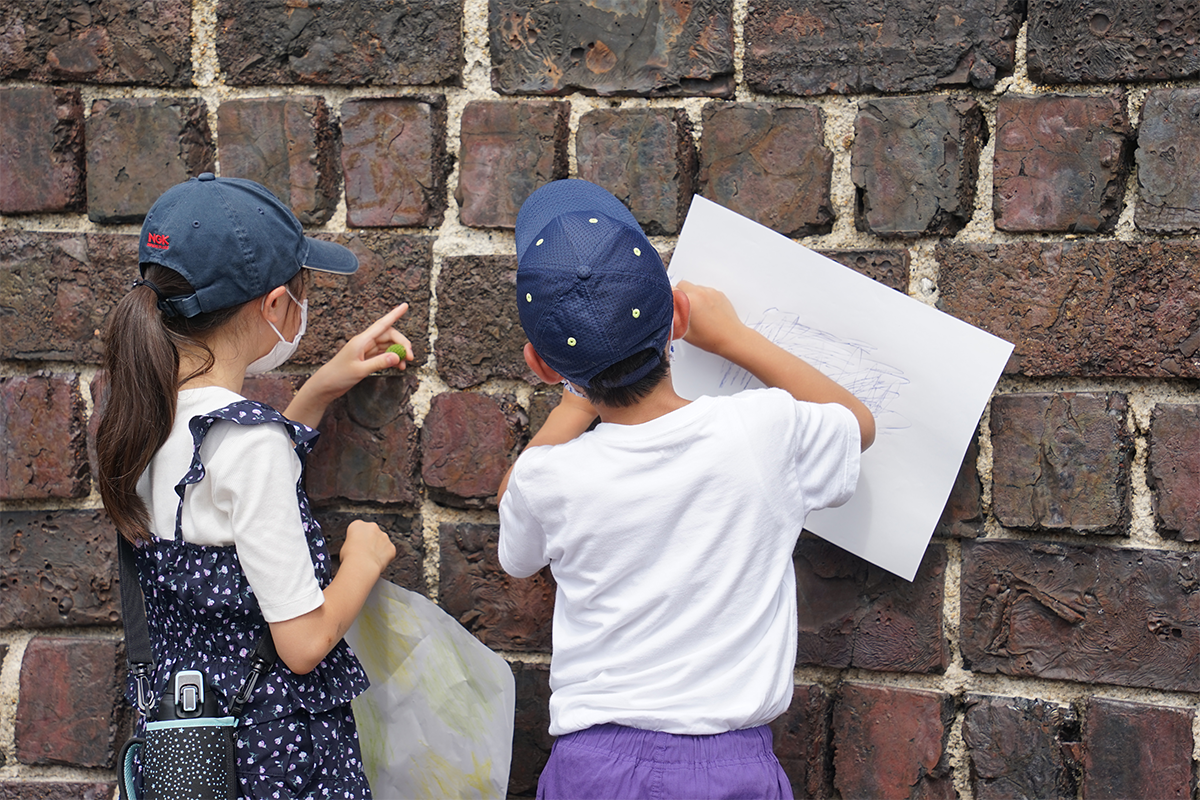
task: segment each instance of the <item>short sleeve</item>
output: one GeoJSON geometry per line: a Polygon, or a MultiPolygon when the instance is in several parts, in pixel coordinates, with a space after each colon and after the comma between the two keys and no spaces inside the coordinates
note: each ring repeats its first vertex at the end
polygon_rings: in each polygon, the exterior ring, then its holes
{"type": "Polygon", "coordinates": [[[850,499],[857,485],[861,458],[861,434],[857,420],[849,409],[837,403],[819,404],[795,401],[796,433],[795,474],[802,496],[808,498],[811,510],[842,505],[850,499]]]}
{"type": "MultiPolygon", "coordinates": [[[[500,526],[498,548],[499,561],[506,572],[515,577],[522,578],[533,575],[549,563],[544,531],[529,508],[521,488],[518,474],[521,464],[519,458],[499,507],[500,526]]],[[[530,455],[528,450],[522,457],[530,455]]]]}

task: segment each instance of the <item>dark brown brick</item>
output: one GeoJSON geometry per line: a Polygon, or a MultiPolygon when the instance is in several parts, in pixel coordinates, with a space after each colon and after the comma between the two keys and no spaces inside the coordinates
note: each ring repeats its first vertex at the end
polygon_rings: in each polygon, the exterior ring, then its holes
{"type": "Polygon", "coordinates": [[[547,568],[529,578],[517,579],[507,575],[500,566],[497,551],[499,525],[441,523],[439,530],[441,556],[439,602],[444,609],[490,648],[503,651],[549,652],[551,648],[551,627],[556,585],[547,568]]]}
{"type": "Polygon", "coordinates": [[[910,256],[907,250],[901,249],[892,250],[818,250],[820,254],[851,268],[860,273],[903,293],[907,293],[910,280],[910,256]]]}
{"type": "Polygon", "coordinates": [[[166,190],[200,173],[214,170],[214,149],[203,100],[196,98],[156,98],[147,97],[119,100],[95,100],[86,123],[87,151],[87,195],[89,220],[103,224],[140,223],[154,202],[166,190]]]}
{"type": "Polygon", "coordinates": [[[764,0],[756,3],[745,21],[745,79],[754,90],[772,94],[817,95],[826,93],[911,92],[930,90],[940,86],[971,86],[987,89],[1014,70],[1016,41],[1025,4],[1014,0],[966,0],[952,3],[945,0],[908,0],[886,3],[841,3],[834,0],[764,0]]]}
{"type": "Polygon", "coordinates": [[[84,199],[84,139],[83,107],[78,89],[47,87],[0,87],[0,213],[11,214],[74,211],[80,208],[84,199]]]}
{"type": "Polygon", "coordinates": [[[0,79],[18,78],[40,82],[64,81],[107,84],[131,84],[180,87],[191,86],[191,3],[186,0],[165,0],[151,4],[135,0],[104,0],[87,4],[72,0],[9,0],[0,7],[0,79]]]}
{"type": "Polygon", "coordinates": [[[1087,800],[1120,800],[1137,797],[1171,800],[1189,800],[1195,796],[1195,769],[1192,756],[1194,744],[1192,731],[1196,713],[1194,708],[1168,707],[1090,697],[1084,712],[1083,735],[1084,762],[1082,796],[1087,800]]]}
{"type": "Polygon", "coordinates": [[[961,619],[963,666],[976,672],[1193,692],[1200,690],[1200,671],[1194,669],[1200,654],[1200,574],[1195,553],[1071,546],[1025,541],[980,541],[963,543],[961,619]]]}
{"type": "Polygon", "coordinates": [[[1078,96],[1052,95],[1027,96],[1005,95],[998,100],[993,178],[994,216],[997,229],[1020,232],[1112,232],[1122,211],[1127,176],[1132,165],[1133,137],[1125,107],[1125,93],[1116,91],[1104,96],[1078,96]]]}
{"type": "Polygon", "coordinates": [[[551,693],[549,685],[549,671],[547,665],[515,661],[510,663],[514,674],[516,689],[515,723],[508,791],[509,796],[532,797],[536,791],[538,778],[549,756],[554,739],[548,732],[549,722],[549,700],[551,693]]]}
{"type": "Polygon", "coordinates": [[[335,556],[333,561],[335,568],[340,565],[339,555],[349,524],[355,520],[362,520],[379,525],[382,530],[387,533],[397,550],[397,555],[383,572],[381,578],[411,591],[428,596],[428,590],[424,577],[423,565],[425,548],[421,520],[419,516],[322,511],[315,514],[325,536],[329,552],[335,556]]]}
{"type": "Polygon", "coordinates": [[[601,109],[585,114],[579,122],[576,144],[579,177],[601,185],[625,203],[648,235],[672,235],[680,231],[694,192],[697,167],[697,156],[690,122],[683,109],[648,108],[620,110],[601,109]]]}
{"type": "Polygon", "coordinates": [[[463,224],[474,227],[513,228],[521,204],[539,185],[568,176],[569,103],[542,101],[505,102],[474,101],[467,104],[462,113],[460,136],[460,172],[455,197],[463,224]]]}
{"type": "Polygon", "coordinates": [[[341,183],[338,130],[323,97],[311,95],[298,95],[283,97],[227,100],[218,107],[218,130],[222,176],[250,179],[262,184],[288,206],[303,224],[322,224],[332,216],[339,198],[341,183]]]}
{"type": "Polygon", "coordinates": [[[1016,697],[967,695],[963,737],[969,750],[972,789],[977,800],[1005,800],[1018,797],[1039,798],[1046,800],[1076,800],[1078,764],[1070,758],[1069,749],[1079,741],[1079,721],[1073,708],[1045,701],[1016,697]]]}
{"type": "Polygon", "coordinates": [[[523,349],[527,339],[520,323],[515,296],[516,258],[506,255],[447,257],[443,262],[438,281],[438,336],[435,346],[439,374],[448,385],[456,389],[463,389],[493,378],[524,380],[531,384],[541,383],[524,362],[523,349]]]}
{"type": "Polygon", "coordinates": [[[104,511],[29,511],[9,510],[0,514],[0,551],[7,555],[0,565],[0,629],[75,627],[118,624],[120,620],[120,601],[117,577],[116,532],[104,511]]]}
{"type": "Polygon", "coordinates": [[[19,697],[15,722],[16,757],[19,763],[33,765],[61,765],[92,768],[111,768],[121,742],[119,736],[128,729],[129,710],[123,699],[122,684],[125,668],[122,642],[110,639],[36,636],[26,647],[20,673],[19,697]]]}
{"type": "Polygon", "coordinates": [[[1200,127],[1196,123],[1196,109],[1200,102],[1200,89],[1156,89],[1148,94],[1141,111],[1135,156],[1137,165],[1138,197],[1134,218],[1136,226],[1143,231],[1162,234],[1194,234],[1200,231],[1200,172],[1195,161],[1188,156],[1200,149],[1200,127]]]}
{"type": "Polygon", "coordinates": [[[799,633],[797,663],[837,668],[857,668],[881,671],[934,673],[943,672],[950,660],[942,626],[942,611],[947,553],[941,545],[931,544],[911,584],[823,540],[806,538],[799,541],[794,558],[798,598],[799,633]]]}
{"type": "Polygon", "coordinates": [[[843,798],[921,798],[949,800],[956,797],[946,744],[954,714],[952,698],[946,694],[848,682],[842,686],[835,704],[833,717],[834,763],[834,785],[843,798]]]}
{"type": "Polygon", "coordinates": [[[321,424],[322,435],[308,461],[308,493],[315,503],[338,498],[382,504],[417,505],[421,493],[416,480],[418,435],[409,402],[416,380],[410,376],[367,377],[330,407],[321,424]]]}
{"type": "Polygon", "coordinates": [[[344,170],[348,225],[363,227],[412,226],[436,227],[442,222],[446,206],[445,184],[450,165],[446,153],[446,110],[444,97],[353,98],[341,106],[342,134],[342,165],[344,170]]]}
{"type": "Polygon", "coordinates": [[[1071,2],[1067,0],[1029,0],[1026,61],[1030,79],[1037,83],[1104,83],[1124,81],[1172,80],[1196,77],[1200,72],[1200,54],[1196,42],[1197,21],[1194,7],[1180,0],[1157,3],[1124,2],[1109,4],[1071,2]]]}
{"type": "Polygon", "coordinates": [[[1189,542],[1200,541],[1200,446],[1200,405],[1181,405],[1161,404],[1155,407],[1152,418],[1148,467],[1148,477],[1159,531],[1161,535],[1189,542]]]}
{"type": "Polygon", "coordinates": [[[460,82],[462,69],[462,3],[451,0],[424,0],[408,3],[372,0],[349,3],[266,3],[255,0],[218,0],[216,48],[224,79],[232,85],[314,84],[319,85],[430,85],[460,82]]]}
{"type": "Polygon", "coordinates": [[[461,392],[436,394],[424,422],[421,437],[422,463],[421,476],[431,499],[440,504],[460,508],[497,508],[496,492],[500,482],[527,438],[528,420],[515,402],[508,398],[461,392]]]}
{"type": "Polygon", "coordinates": [[[59,233],[10,230],[0,232],[0,312],[5,318],[5,332],[0,338],[0,354],[5,360],[99,362],[101,354],[100,333],[112,308],[128,291],[137,274],[137,236],[128,235],[59,233]]]}
{"type": "Polygon", "coordinates": [[[657,6],[652,4],[613,6],[574,0],[551,4],[519,0],[490,0],[488,25],[493,89],[502,94],[567,94],[576,90],[596,95],[693,96],[733,96],[734,84],[732,3],[727,0],[702,0],[686,5],[657,6]]]}
{"type": "Polygon", "coordinates": [[[858,229],[889,238],[953,235],[969,221],[973,212],[979,153],[986,137],[980,105],[968,98],[940,97],[910,97],[860,101],[855,126],[856,133],[851,156],[852,179],[856,188],[856,224],[858,229]]]}
{"type": "Polygon", "coordinates": [[[37,500],[55,498],[76,498],[86,496],[90,490],[83,400],[77,376],[36,375],[0,377],[0,450],[3,454],[0,470],[0,500],[37,500]]]}
{"type": "Polygon", "coordinates": [[[984,533],[984,514],[982,504],[982,485],[979,477],[977,463],[979,451],[977,433],[971,440],[941,516],[934,531],[934,535],[958,538],[976,538],[984,533]]]}
{"type": "Polygon", "coordinates": [[[0,800],[109,800],[117,793],[117,783],[61,782],[37,780],[0,780],[0,800]]]}
{"type": "Polygon", "coordinates": [[[433,264],[433,237],[400,235],[392,232],[366,230],[334,235],[318,234],[317,238],[335,241],[351,249],[359,259],[359,270],[349,277],[311,270],[306,275],[309,303],[309,325],[296,354],[288,364],[319,365],[325,363],[349,340],[399,304],[408,303],[409,309],[394,326],[412,342],[414,360],[408,363],[405,371],[391,370],[388,375],[411,375],[428,357],[428,331],[430,296],[430,276],[433,264]]]}
{"type": "Polygon", "coordinates": [[[1194,310],[1200,306],[1200,241],[1027,242],[985,245],[942,243],[935,250],[940,265],[938,306],[942,310],[1016,344],[1005,372],[1036,376],[1200,377],[1200,323],[1194,310]]]}
{"type": "MultiPolygon", "coordinates": [[[[267,374],[269,375],[248,375],[243,384],[241,394],[249,399],[261,402],[281,412],[286,409],[294,397],[296,391],[305,379],[301,376],[291,375],[267,374]]],[[[93,388],[93,400],[97,396],[93,388]]]]}
{"type": "Polygon", "coordinates": [[[704,107],[699,178],[700,193],[713,201],[789,237],[829,233],[834,219],[831,197],[833,154],[824,144],[824,114],[818,107],[759,103],[710,103],[704,107]]]}
{"type": "Polygon", "coordinates": [[[800,798],[833,798],[832,730],[831,726],[833,699],[825,689],[817,684],[795,686],[790,708],[771,723],[775,753],[790,780],[794,796],[800,798]]]}
{"type": "Polygon", "coordinates": [[[1129,469],[1133,453],[1132,437],[1126,426],[1126,400],[1124,394],[1062,394],[1015,394],[998,396],[992,401],[991,424],[993,451],[993,511],[1001,525],[1034,530],[1072,530],[1078,532],[1113,534],[1122,532],[1129,519],[1129,469]]]}

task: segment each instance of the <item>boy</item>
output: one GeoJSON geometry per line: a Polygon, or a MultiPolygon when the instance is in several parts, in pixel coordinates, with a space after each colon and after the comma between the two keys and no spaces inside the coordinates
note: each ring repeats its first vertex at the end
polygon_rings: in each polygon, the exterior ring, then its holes
{"type": "Polygon", "coordinates": [[[768,723],[789,707],[797,636],[795,579],[791,556],[809,510],[845,503],[856,486],[860,454],[874,439],[874,419],[866,407],[845,389],[741,323],[724,294],[684,282],[673,291],[658,255],[628,210],[608,192],[584,180],[562,180],[543,186],[524,203],[516,220],[517,292],[528,366],[547,383],[564,382],[569,390],[501,484],[499,559],[507,573],[525,578],[549,564],[556,580],[549,733],[558,737],[539,781],[539,798],[714,797],[791,797],[790,784],[774,755],[768,723]],[[667,352],[675,337],[728,359],[773,388],[687,401],[672,389],[667,352]]]}

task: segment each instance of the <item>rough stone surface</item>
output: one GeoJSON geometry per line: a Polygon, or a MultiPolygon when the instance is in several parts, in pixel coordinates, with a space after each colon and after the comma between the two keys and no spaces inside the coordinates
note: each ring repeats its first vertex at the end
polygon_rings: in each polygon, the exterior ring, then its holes
{"type": "MultiPolygon", "coordinates": [[[[282,412],[289,405],[297,390],[304,380],[304,376],[290,375],[269,374],[265,375],[248,375],[243,384],[241,394],[249,399],[261,402],[282,412]]],[[[96,400],[96,389],[93,384],[93,399],[96,400]]]]}
{"type": "Polygon", "coordinates": [[[332,216],[339,198],[341,183],[338,130],[323,97],[312,95],[228,100],[218,107],[218,129],[222,176],[245,178],[262,184],[291,209],[302,224],[323,224],[332,216]]]}
{"type": "Polygon", "coordinates": [[[117,793],[117,785],[115,781],[109,783],[93,782],[65,782],[34,780],[0,780],[0,800],[109,800],[117,793]]]}
{"type": "Polygon", "coordinates": [[[121,742],[117,737],[126,729],[129,710],[123,699],[122,682],[125,668],[122,642],[110,639],[36,636],[26,647],[20,671],[19,698],[15,722],[16,760],[27,765],[61,765],[92,768],[111,768],[121,742]]]}
{"type": "Polygon", "coordinates": [[[521,205],[535,189],[548,182],[568,177],[569,103],[544,101],[506,102],[473,101],[467,104],[462,113],[460,136],[460,170],[455,199],[460,208],[460,220],[468,227],[513,228],[521,205]]]}
{"type": "Polygon", "coordinates": [[[416,505],[421,497],[416,477],[418,433],[412,416],[410,397],[416,382],[411,376],[368,377],[331,405],[322,422],[322,433],[308,462],[308,494],[315,503],[341,498],[346,500],[386,504],[416,505]]]}
{"type": "Polygon", "coordinates": [[[977,463],[979,454],[978,431],[970,443],[941,516],[934,531],[934,535],[958,538],[976,538],[984,533],[984,513],[982,505],[982,485],[979,477],[977,463]]]}
{"type": "Polygon", "coordinates": [[[555,584],[548,568],[528,578],[516,579],[506,574],[500,566],[497,551],[499,525],[443,522],[439,527],[441,562],[440,569],[439,602],[446,611],[490,648],[501,651],[551,652],[551,625],[555,594],[555,584]]]}
{"type": "Polygon", "coordinates": [[[961,622],[964,668],[977,672],[1190,692],[1200,691],[1200,671],[1194,669],[1200,654],[1200,574],[1195,553],[1071,546],[1025,541],[978,541],[963,543],[961,622]]]}
{"type": "Polygon", "coordinates": [[[596,95],[695,96],[732,96],[734,88],[733,4],[728,0],[702,0],[689,4],[603,4],[574,0],[552,4],[518,0],[490,0],[488,21],[492,88],[502,94],[568,94],[575,90],[596,95]]]}
{"type": "Polygon", "coordinates": [[[1122,2],[1109,4],[1072,2],[1068,0],[1029,0],[1026,61],[1030,80],[1047,84],[1193,79],[1200,73],[1200,50],[1197,45],[1195,8],[1182,0],[1169,0],[1159,3],[1122,2]]]}
{"type": "Polygon", "coordinates": [[[1133,139],[1123,91],[1116,91],[1104,96],[1077,96],[1055,95],[1024,96],[1006,95],[998,100],[993,177],[993,212],[997,229],[1019,232],[1034,231],[1088,233],[1113,231],[1122,210],[1127,177],[1132,165],[1133,139]]]}
{"type": "Polygon", "coordinates": [[[77,376],[39,375],[0,377],[0,451],[4,455],[0,465],[0,500],[38,500],[85,497],[90,489],[86,442],[85,408],[77,376]]]}
{"type": "Polygon", "coordinates": [[[831,198],[833,154],[824,144],[824,114],[818,107],[759,103],[709,103],[703,110],[699,186],[701,194],[717,203],[791,238],[830,232],[834,217],[831,198]]]}
{"type": "Polygon", "coordinates": [[[1196,123],[1200,114],[1200,90],[1193,89],[1157,89],[1148,93],[1140,115],[1136,153],[1138,194],[1133,221],[1139,229],[1150,233],[1167,234],[1195,234],[1200,232],[1200,177],[1196,162],[1188,155],[1200,151],[1200,126],[1196,123]]]}
{"type": "Polygon", "coordinates": [[[1159,534],[1188,542],[1200,541],[1200,446],[1200,405],[1183,405],[1161,404],[1156,406],[1152,416],[1148,476],[1159,534]]]}
{"type": "Polygon", "coordinates": [[[1016,344],[1005,372],[1036,376],[1200,377],[1200,246],[1200,242],[1155,240],[1134,242],[1104,241],[1029,242],[985,245],[942,243],[934,250],[940,267],[938,308],[1016,344]]]}
{"type": "Polygon", "coordinates": [[[833,712],[834,764],[834,785],[843,798],[876,798],[880,800],[908,800],[915,797],[931,800],[949,800],[956,797],[946,744],[954,714],[952,698],[947,694],[855,683],[842,685],[833,712]]]}
{"type": "Polygon", "coordinates": [[[886,4],[838,2],[834,0],[758,0],[745,20],[745,79],[753,90],[770,94],[815,95],[828,93],[903,92],[925,91],[944,86],[971,86],[987,90],[1014,71],[1016,38],[1022,22],[1024,3],[1013,0],[903,0],[886,4]]]}
{"type": "Polygon", "coordinates": [[[0,629],[49,628],[114,625],[120,623],[120,604],[116,550],[116,531],[103,510],[24,511],[9,510],[0,513],[0,552],[6,555],[0,563],[0,629]]]}
{"type": "Polygon", "coordinates": [[[192,84],[191,40],[191,3],[186,0],[163,0],[151,3],[134,0],[104,0],[88,3],[71,0],[7,0],[0,8],[0,79],[20,79],[38,82],[71,82],[186,87],[192,84]]]}
{"type": "Polygon", "coordinates": [[[423,565],[425,548],[420,517],[395,514],[375,514],[323,511],[317,511],[316,517],[325,536],[329,552],[335,556],[333,560],[335,569],[341,564],[338,555],[345,538],[347,528],[352,521],[359,520],[377,524],[387,533],[397,550],[397,555],[381,574],[382,578],[406,589],[428,596],[428,589],[424,580],[423,565]]]}
{"type": "Polygon", "coordinates": [[[458,84],[462,73],[462,4],[451,0],[422,0],[397,4],[388,0],[363,0],[351,3],[326,3],[308,2],[266,3],[255,0],[218,0],[216,49],[225,81],[233,85],[315,84],[320,85],[415,85],[458,84]]]}
{"type": "Polygon", "coordinates": [[[527,339],[521,326],[515,299],[516,257],[504,255],[447,257],[443,262],[438,279],[438,337],[435,346],[439,376],[452,388],[462,389],[482,383],[490,378],[523,380],[531,384],[541,383],[524,361],[523,349],[527,339]]]}
{"type": "Polygon", "coordinates": [[[83,108],[79,90],[41,86],[32,88],[0,87],[0,213],[11,214],[77,211],[84,201],[84,137],[83,108]]]}
{"type": "Polygon", "coordinates": [[[1153,798],[1164,800],[1189,800],[1194,797],[1195,777],[1192,728],[1196,713],[1194,708],[1166,707],[1092,697],[1086,703],[1083,727],[1083,796],[1089,800],[1119,800],[1136,797],[1153,798]]]}
{"type": "Polygon", "coordinates": [[[950,661],[942,626],[942,611],[947,553],[942,545],[931,544],[911,584],[823,540],[805,538],[798,543],[795,556],[799,627],[797,662],[802,665],[922,673],[942,673],[950,661]]]}
{"type": "Polygon", "coordinates": [[[576,139],[578,177],[601,185],[625,203],[648,235],[674,235],[680,231],[694,192],[697,168],[697,155],[690,121],[684,109],[647,108],[622,110],[599,109],[586,114],[580,119],[576,139]]]}
{"type": "Polygon", "coordinates": [[[446,110],[444,97],[353,98],[341,106],[342,134],[342,157],[347,203],[347,224],[358,227],[413,226],[437,227],[442,222],[446,206],[445,184],[450,165],[446,152],[446,110]]]}
{"type": "Polygon", "coordinates": [[[981,107],[969,98],[917,97],[860,100],[851,159],[851,172],[856,191],[856,227],[886,238],[912,238],[922,236],[951,236],[963,227],[972,217],[980,149],[987,139],[981,107]]]}
{"type": "Polygon", "coordinates": [[[5,332],[0,338],[0,356],[7,360],[99,362],[101,354],[100,332],[113,305],[128,292],[131,283],[137,276],[137,238],[131,235],[59,233],[9,230],[0,232],[0,314],[5,318],[5,332]]]}
{"type": "Polygon", "coordinates": [[[903,293],[907,293],[910,279],[910,256],[908,251],[904,249],[872,250],[839,250],[817,250],[820,254],[851,268],[860,273],[903,293]]]}
{"type": "Polygon", "coordinates": [[[528,418],[512,399],[473,393],[449,392],[436,395],[424,422],[421,437],[422,461],[421,475],[431,499],[440,504],[460,508],[497,508],[496,492],[501,480],[527,440],[528,418]]]}
{"type": "Polygon", "coordinates": [[[1005,800],[1018,797],[1039,798],[1043,800],[1076,800],[1078,764],[1070,758],[1070,748],[1078,746],[1079,721],[1073,707],[1029,698],[967,695],[962,736],[969,750],[971,783],[977,800],[1005,800]]]}
{"type": "Polygon", "coordinates": [[[548,758],[555,738],[548,734],[550,686],[548,665],[514,661],[509,663],[513,671],[516,685],[516,700],[512,760],[510,770],[508,792],[509,796],[533,797],[536,791],[538,777],[548,758]]]}
{"type": "Polygon", "coordinates": [[[832,730],[831,725],[833,698],[823,687],[817,684],[795,686],[790,708],[770,724],[774,740],[774,751],[791,783],[796,798],[833,798],[832,730]]]}
{"type": "Polygon", "coordinates": [[[147,97],[116,100],[96,99],[86,123],[88,216],[91,221],[105,224],[140,223],[154,202],[167,189],[205,171],[214,171],[214,148],[207,120],[206,102],[197,98],[158,98],[147,97]]]}
{"type": "Polygon", "coordinates": [[[994,465],[992,499],[994,513],[1001,525],[1034,530],[1072,530],[1078,532],[1114,534],[1122,532],[1129,518],[1130,465],[1133,453],[1132,438],[1126,426],[1126,400],[1123,394],[1008,394],[993,399],[991,421],[994,465]]]}

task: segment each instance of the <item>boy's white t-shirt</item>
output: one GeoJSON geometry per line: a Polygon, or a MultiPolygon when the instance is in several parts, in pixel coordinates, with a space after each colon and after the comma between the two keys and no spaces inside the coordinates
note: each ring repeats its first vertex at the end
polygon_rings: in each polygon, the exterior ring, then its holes
{"type": "Polygon", "coordinates": [[[793,550],[809,511],[842,504],[853,494],[859,472],[860,432],[853,414],[841,405],[798,402],[782,389],[759,389],[728,397],[706,397],[648,423],[626,426],[606,423],[565,444],[529,448],[519,457],[500,505],[499,560],[508,573],[525,578],[549,563],[558,587],[554,610],[549,733],[556,736],[604,723],[682,734],[711,734],[766,724],[787,709],[792,697],[797,628],[793,550]]]}
{"type": "MultiPolygon", "coordinates": [[[[296,488],[302,469],[290,438],[280,424],[244,426],[218,421],[210,430],[200,448],[206,477],[185,488],[182,522],[183,540],[204,545],[233,545],[267,622],[280,622],[303,615],[323,604],[324,596],[316,578],[298,506],[296,488]]],[[[213,411],[246,398],[220,386],[180,390],[175,421],[170,434],[137,483],[137,491],[147,506],[154,535],[173,540],[179,497],[174,488],[190,469],[195,445],[188,425],[194,416],[213,411]]]]}

